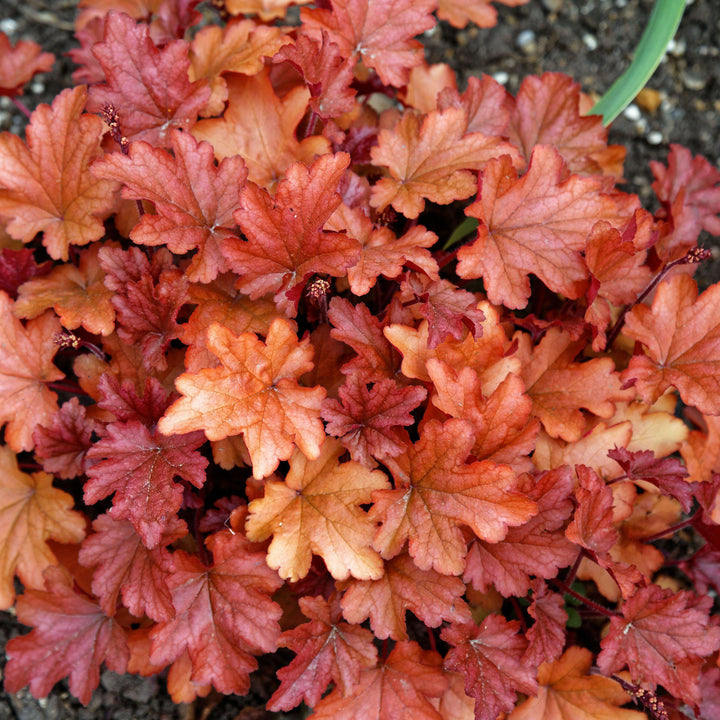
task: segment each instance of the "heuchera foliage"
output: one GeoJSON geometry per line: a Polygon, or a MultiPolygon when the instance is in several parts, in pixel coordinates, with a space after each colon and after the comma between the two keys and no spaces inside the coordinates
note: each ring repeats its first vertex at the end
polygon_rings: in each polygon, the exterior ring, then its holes
{"type": "MultiPolygon", "coordinates": [[[[576,83],[559,73],[527,78],[514,98],[489,77],[471,78],[462,93],[447,65],[427,65],[417,36],[444,19],[457,26],[496,22],[490,0],[335,0],[301,4],[298,24],[284,21],[288,1],[225,0],[199,14],[199,0],[86,0],[77,21],[76,85],[33,112],[24,137],[0,135],[0,604],[32,630],[8,642],[5,688],[45,696],[60,679],[87,705],[104,666],[119,673],[164,674],[173,700],[186,703],[211,692],[244,695],[254,672],[274,653],[277,681],[266,697],[268,711],[288,712],[305,703],[317,719],[414,717],[418,720],[529,720],[718,717],[720,626],[709,592],[720,590],[720,283],[699,294],[692,272],[707,255],[697,244],[702,231],[720,234],[720,171],[681,147],[671,146],[667,164],[653,163],[658,209],[651,213],[622,188],[624,149],[613,145],[576,83]],[[477,219],[477,230],[451,245],[448,235],[466,217],[477,219]]],[[[51,64],[37,46],[0,37],[0,91],[16,100],[25,82],[51,64]]]]}

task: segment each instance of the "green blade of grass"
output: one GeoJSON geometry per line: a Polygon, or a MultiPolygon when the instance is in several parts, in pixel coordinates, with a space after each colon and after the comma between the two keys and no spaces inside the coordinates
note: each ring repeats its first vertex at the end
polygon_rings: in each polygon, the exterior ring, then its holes
{"type": "Polygon", "coordinates": [[[675,34],[685,8],[686,0],[657,0],[631,63],[627,69],[592,108],[591,114],[603,115],[603,125],[609,125],[635,97],[651,77],[665,53],[668,44],[675,34]]]}
{"type": "Polygon", "coordinates": [[[453,231],[443,247],[443,250],[447,250],[462,239],[473,232],[478,226],[478,219],[469,217],[463,220],[453,231]]]}

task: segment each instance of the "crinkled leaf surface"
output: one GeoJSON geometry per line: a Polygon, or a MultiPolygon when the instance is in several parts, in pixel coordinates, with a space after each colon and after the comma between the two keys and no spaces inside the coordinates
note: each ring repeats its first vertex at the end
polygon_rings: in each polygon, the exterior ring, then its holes
{"type": "Polygon", "coordinates": [[[293,582],[306,576],[310,568],[312,553],[320,555],[334,578],[343,580],[351,576],[361,579],[377,579],[383,574],[383,562],[372,547],[374,525],[358,505],[370,502],[373,491],[388,488],[387,477],[380,471],[372,471],[354,461],[338,463],[344,449],[338,440],[327,438],[315,460],[309,460],[297,450],[290,460],[290,470],[282,483],[268,478],[264,487],[264,497],[250,502],[246,536],[253,541],[261,541],[273,534],[266,561],[285,578],[293,582]]]}
{"type": "Polygon", "coordinates": [[[16,135],[5,133],[0,137],[0,214],[10,219],[5,229],[14,238],[27,243],[43,231],[43,243],[52,258],[68,260],[69,245],[85,245],[101,238],[104,233],[103,218],[114,208],[117,183],[96,179],[89,171],[90,162],[101,154],[100,143],[104,132],[102,120],[96,116],[82,113],[88,96],[86,89],[80,86],[63,92],[54,99],[52,106],[40,105],[33,114],[26,131],[27,145],[16,135]]]}
{"type": "Polygon", "coordinates": [[[159,423],[159,430],[167,435],[203,430],[209,440],[219,440],[242,433],[252,460],[254,476],[259,479],[275,471],[280,460],[289,459],[296,445],[309,458],[317,458],[325,435],[319,411],[326,392],[323,387],[306,388],[299,385],[296,378],[312,369],[312,349],[307,338],[300,342],[287,320],[278,318],[272,323],[265,344],[252,333],[237,335],[214,323],[208,331],[207,346],[220,361],[220,367],[203,369],[195,373],[185,373],[176,380],[176,387],[183,396],[171,406],[159,423]]]}

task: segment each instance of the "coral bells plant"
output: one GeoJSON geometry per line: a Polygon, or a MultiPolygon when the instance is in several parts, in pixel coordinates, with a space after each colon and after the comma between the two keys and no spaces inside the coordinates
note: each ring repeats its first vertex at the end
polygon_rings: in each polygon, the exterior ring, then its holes
{"type": "MultiPolygon", "coordinates": [[[[528,77],[514,98],[489,77],[471,78],[461,93],[448,66],[427,66],[417,37],[438,21],[493,23],[487,0],[334,0],[301,7],[295,25],[284,20],[287,2],[227,1],[201,18],[197,0],[85,1],[77,22],[76,85],[32,112],[24,139],[0,135],[0,425],[0,605],[32,630],[7,642],[6,689],[45,696],[60,679],[87,705],[102,669],[164,677],[177,703],[216,693],[246,695],[257,667],[274,667],[275,685],[263,699],[269,711],[290,711],[306,703],[315,718],[400,718],[411,706],[418,719],[716,718],[720,709],[720,629],[713,603],[720,581],[720,283],[700,293],[692,273],[709,253],[697,246],[701,231],[720,234],[720,171],[675,145],[666,164],[653,164],[658,208],[653,214],[621,188],[624,149],[607,144],[607,132],[575,82],[559,74],[528,77]],[[468,217],[478,228],[457,242],[449,235],[468,217]]],[[[49,66],[39,48],[2,39],[1,86],[15,100],[32,74],[49,66]]]]}

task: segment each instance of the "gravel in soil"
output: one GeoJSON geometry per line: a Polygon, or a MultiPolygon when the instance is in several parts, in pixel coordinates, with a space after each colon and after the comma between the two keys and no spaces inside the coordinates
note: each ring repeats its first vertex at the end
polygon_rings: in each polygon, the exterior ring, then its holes
{"type": "MultiPolygon", "coordinates": [[[[600,96],[628,65],[653,5],[652,0],[530,0],[529,5],[513,8],[498,6],[498,27],[488,29],[468,28],[458,30],[442,22],[424,38],[429,62],[446,62],[456,70],[461,90],[471,75],[490,74],[515,94],[524,76],[549,71],[565,72],[579,81],[585,92],[600,96]]],[[[615,121],[610,132],[610,142],[625,145],[629,151],[625,165],[626,190],[638,193],[648,209],[655,209],[649,160],[665,161],[670,142],[680,143],[720,166],[720,3],[716,0],[690,0],[676,37],[645,92],[615,121]]],[[[270,696],[260,671],[255,680],[255,699],[212,697],[193,705],[177,706],[166,696],[163,680],[103,673],[100,685],[87,709],[68,693],[65,683],[60,683],[47,699],[37,701],[25,691],[12,695],[0,693],[0,720],[126,720],[145,718],[157,720],[261,720],[278,716],[263,711],[261,698],[270,696]]],[[[77,0],[0,0],[0,29],[13,40],[32,39],[58,58],[52,71],[33,80],[22,100],[32,108],[41,102],[51,102],[58,92],[72,85],[73,62],[63,54],[76,45],[72,33],[77,0]]],[[[716,252],[714,260],[703,265],[696,275],[703,287],[720,279],[720,241],[705,236],[702,241],[716,252]]],[[[5,98],[0,98],[0,129],[21,134],[26,121],[5,98]]],[[[0,647],[11,637],[23,631],[9,612],[0,613],[0,647]]],[[[272,668],[265,668],[264,680],[271,681],[272,668]]]]}

